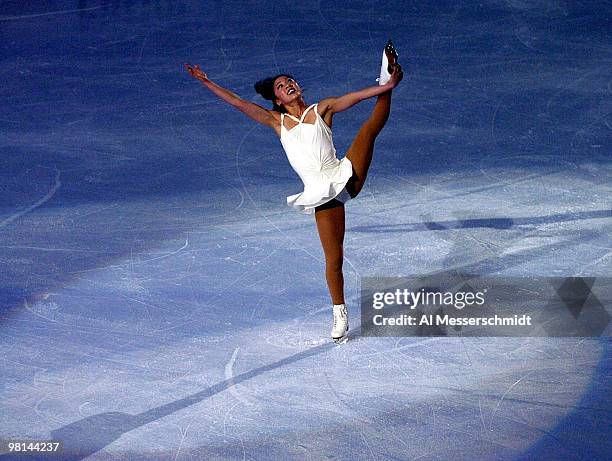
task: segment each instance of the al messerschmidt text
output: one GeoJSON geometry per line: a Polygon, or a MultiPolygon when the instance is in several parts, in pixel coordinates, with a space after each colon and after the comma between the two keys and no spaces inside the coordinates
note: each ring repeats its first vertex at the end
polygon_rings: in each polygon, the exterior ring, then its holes
{"type": "Polygon", "coordinates": [[[421,315],[421,319],[417,322],[417,317],[415,316],[404,314],[394,317],[384,317],[381,313],[373,316],[373,324],[377,326],[410,326],[425,325],[429,326],[433,325],[458,326],[531,326],[531,316],[524,314],[520,316],[516,315],[509,317],[501,317],[497,315],[490,317],[464,317],[458,318],[452,317],[447,314],[441,315],[425,314],[421,315]]]}

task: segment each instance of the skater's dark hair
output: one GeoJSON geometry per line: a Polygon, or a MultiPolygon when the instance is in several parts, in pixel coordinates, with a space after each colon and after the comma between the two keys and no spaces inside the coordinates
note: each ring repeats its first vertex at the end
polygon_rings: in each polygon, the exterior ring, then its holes
{"type": "Polygon", "coordinates": [[[296,80],[291,74],[282,73],[275,76],[266,78],[259,81],[255,83],[254,87],[256,92],[261,95],[264,99],[272,101],[273,105],[272,109],[278,112],[286,113],[285,109],[281,104],[280,106],[276,104],[276,97],[274,91],[274,83],[276,79],[282,76],[296,80]]]}

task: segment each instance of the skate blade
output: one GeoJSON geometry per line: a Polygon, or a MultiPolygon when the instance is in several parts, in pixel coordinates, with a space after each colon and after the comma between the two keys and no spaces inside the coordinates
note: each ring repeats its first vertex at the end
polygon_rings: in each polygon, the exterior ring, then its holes
{"type": "Polygon", "coordinates": [[[339,338],[332,338],[335,343],[339,345],[347,343],[347,342],[349,338],[348,333],[343,336],[339,338]]]}

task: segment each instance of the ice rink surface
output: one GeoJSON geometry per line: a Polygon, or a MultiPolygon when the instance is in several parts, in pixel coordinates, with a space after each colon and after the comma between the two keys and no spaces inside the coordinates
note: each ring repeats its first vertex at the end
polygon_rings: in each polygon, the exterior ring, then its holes
{"type": "MultiPolygon", "coordinates": [[[[189,1],[0,1],[0,439],[62,439],[65,454],[44,459],[131,460],[611,460],[611,341],[599,338],[366,338],[359,331],[359,280],[365,276],[406,276],[458,270],[484,275],[611,276],[612,5],[608,2],[532,1],[383,2],[189,1]],[[375,84],[383,45],[393,37],[406,77],[394,92],[391,118],[379,138],[366,188],[347,208],[345,280],[351,323],[351,341],[340,347],[330,342],[331,310],[323,274],[323,257],[313,218],[288,209],[284,198],[302,189],[274,134],[222,103],[183,70],[183,62],[199,63],[211,79],[250,100],[268,106],[253,90],[254,81],[284,71],[293,73],[305,89],[307,103],[375,84]]],[[[335,117],[334,136],[340,157],[374,104],[367,101],[335,117]]],[[[4,453],[0,459],[39,459],[4,453]]]]}

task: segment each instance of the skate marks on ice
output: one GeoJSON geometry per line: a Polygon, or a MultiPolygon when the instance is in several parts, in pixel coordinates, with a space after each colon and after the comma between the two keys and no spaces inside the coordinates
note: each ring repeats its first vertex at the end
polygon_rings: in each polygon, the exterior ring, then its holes
{"type": "Polygon", "coordinates": [[[55,169],[56,175],[55,173],[54,184],[47,193],[47,194],[33,204],[22,211],[16,213],[1,221],[0,222],[0,228],[4,227],[28,213],[43,205],[53,197],[57,191],[61,186],[60,176],[61,172],[57,169],[55,169]]]}
{"type": "MultiPolygon", "coordinates": [[[[331,341],[325,344],[311,348],[280,360],[238,375],[234,376],[231,370],[239,349],[235,349],[231,359],[226,368],[226,376],[231,376],[225,380],[196,393],[179,400],[153,408],[149,410],[135,415],[121,412],[108,412],[90,416],[51,431],[50,439],[64,441],[64,452],[61,459],[81,460],[99,451],[119,439],[122,435],[155,421],[202,402],[226,390],[232,391],[233,387],[273,370],[291,365],[297,362],[331,350],[336,347],[331,341]]],[[[0,460],[13,460],[12,455],[0,455],[0,460]]],[[[32,460],[38,458],[23,457],[32,460]]]]}
{"type": "Polygon", "coordinates": [[[74,13],[81,13],[87,11],[91,11],[107,7],[110,5],[101,5],[99,6],[91,7],[75,9],[54,11],[42,13],[35,13],[27,15],[5,16],[0,16],[0,22],[7,21],[14,21],[24,19],[28,19],[40,17],[54,16],[59,15],[64,15],[74,13]]]}
{"type": "Polygon", "coordinates": [[[440,231],[456,229],[487,228],[502,230],[506,230],[518,226],[531,226],[541,224],[548,224],[583,220],[612,218],[612,209],[600,210],[578,212],[559,213],[546,216],[520,217],[471,218],[463,219],[439,221],[430,220],[419,222],[411,222],[402,224],[376,225],[360,225],[350,228],[350,231],[363,232],[383,233],[394,232],[415,232],[427,230],[434,231],[440,231]]]}
{"type": "MultiPolygon", "coordinates": [[[[324,344],[316,346],[255,369],[233,376],[232,368],[239,350],[235,348],[230,361],[226,366],[226,379],[201,391],[167,404],[159,406],[135,415],[119,412],[108,412],[90,416],[51,431],[51,438],[63,440],[66,453],[70,454],[70,459],[82,459],[100,450],[118,439],[123,435],[131,431],[202,402],[213,396],[274,370],[292,365],[298,362],[330,351],[338,347],[331,340],[324,344]]],[[[446,390],[454,392],[465,393],[465,389],[459,388],[441,387],[437,390],[446,390]]],[[[481,398],[500,399],[500,395],[492,394],[481,394],[481,398]]],[[[348,331],[353,340],[358,336],[358,327],[348,331]]],[[[528,249],[522,257],[528,259],[533,256],[533,252],[528,249]]],[[[507,388],[503,394],[503,401],[510,401],[508,395],[509,391],[507,388]]],[[[536,402],[530,402],[526,399],[517,399],[517,402],[528,403],[540,403],[536,402]]],[[[513,254],[511,259],[515,260],[520,256],[513,254]]],[[[351,341],[344,347],[350,347],[351,341]]],[[[10,459],[1,456],[0,459],[10,459]]],[[[429,386],[433,389],[437,386],[429,386]]]]}
{"type": "Polygon", "coordinates": [[[233,369],[234,364],[237,358],[240,348],[236,347],[232,354],[230,361],[226,365],[224,375],[225,373],[226,382],[228,382],[228,388],[231,394],[235,397],[237,401],[244,405],[248,405],[252,404],[235,388],[236,384],[234,380],[233,369]]]}
{"type": "MultiPolygon", "coordinates": [[[[236,384],[244,383],[263,374],[315,355],[329,352],[338,347],[329,340],[326,344],[292,355],[283,359],[233,377],[233,368],[238,357],[239,349],[235,348],[226,368],[225,380],[196,393],[166,405],[159,406],[144,412],[133,415],[119,412],[107,412],[91,416],[67,425],[52,432],[53,436],[65,440],[67,449],[70,445],[73,449],[70,459],[80,459],[103,448],[128,432],[201,402],[228,389],[236,397],[234,393],[236,384]]],[[[539,248],[537,252],[528,248],[512,254],[496,255],[473,262],[463,267],[456,267],[452,270],[466,270],[487,267],[491,264],[498,268],[507,268],[538,257],[538,252],[546,252],[553,248],[558,249],[564,245],[570,246],[585,235],[576,235],[574,240],[539,248]]],[[[513,402],[509,397],[524,376],[518,376],[512,389],[501,390],[500,395],[483,393],[477,398],[491,400],[498,399],[503,395],[501,402],[513,402]]],[[[460,386],[456,388],[437,386],[438,390],[445,390],[459,393],[463,392],[460,386]]],[[[461,250],[468,242],[459,242],[451,255],[461,250]]],[[[448,266],[457,266],[457,260],[452,256],[447,262],[448,266]]],[[[349,333],[353,339],[359,335],[358,328],[353,328],[349,333]]],[[[384,355],[394,351],[387,348],[378,355],[384,355]]],[[[488,428],[491,424],[490,418],[483,417],[488,428]]],[[[316,314],[330,310],[326,308],[312,312],[316,314]]],[[[356,360],[364,355],[357,351],[356,360]]],[[[370,341],[358,341],[362,346],[370,341]]],[[[294,346],[304,346],[298,342],[294,346]]],[[[351,347],[352,340],[346,347],[351,347]]]]}

